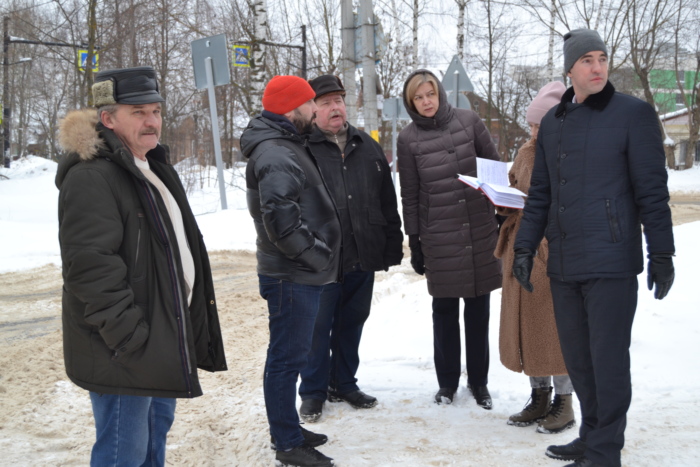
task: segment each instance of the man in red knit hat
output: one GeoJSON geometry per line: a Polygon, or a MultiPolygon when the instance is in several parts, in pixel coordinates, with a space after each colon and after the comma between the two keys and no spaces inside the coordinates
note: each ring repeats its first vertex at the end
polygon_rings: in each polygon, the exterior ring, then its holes
{"type": "Polygon", "coordinates": [[[333,465],[333,461],[314,448],[327,442],[327,437],[301,428],[296,408],[296,383],[300,372],[306,365],[322,291],[325,285],[338,281],[340,272],[341,227],[335,207],[318,169],[305,147],[305,135],[311,131],[316,110],[315,93],[307,81],[295,76],[275,76],[267,85],[262,98],[263,112],[251,120],[241,137],[242,152],[248,159],[246,178],[248,207],[256,227],[258,271],[261,296],[268,302],[270,339],[264,373],[264,393],[268,420],[277,461],[283,465],[324,467],[333,465]]]}

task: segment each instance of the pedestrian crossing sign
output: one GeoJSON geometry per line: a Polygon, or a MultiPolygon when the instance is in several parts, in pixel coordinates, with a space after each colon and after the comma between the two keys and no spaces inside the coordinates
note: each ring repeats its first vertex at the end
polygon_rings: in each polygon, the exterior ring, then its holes
{"type": "MultiPolygon", "coordinates": [[[[85,66],[88,54],[88,51],[86,50],[79,49],[77,52],[78,66],[79,71],[85,71],[85,66]]],[[[93,66],[92,71],[97,73],[99,66],[99,55],[96,51],[93,54],[93,66]]]]}
{"type": "Polygon", "coordinates": [[[234,45],[232,46],[234,53],[234,61],[233,65],[236,67],[250,67],[250,46],[242,45],[234,45]]]}

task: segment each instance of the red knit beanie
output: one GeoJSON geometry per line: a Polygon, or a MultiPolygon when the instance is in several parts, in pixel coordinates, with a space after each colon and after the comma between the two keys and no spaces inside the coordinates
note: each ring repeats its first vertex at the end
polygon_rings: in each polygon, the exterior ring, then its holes
{"type": "Polygon", "coordinates": [[[295,109],[315,97],[315,92],[306,80],[296,76],[285,75],[281,76],[278,75],[273,77],[266,86],[262,99],[263,108],[268,111],[276,114],[283,115],[295,109]]]}

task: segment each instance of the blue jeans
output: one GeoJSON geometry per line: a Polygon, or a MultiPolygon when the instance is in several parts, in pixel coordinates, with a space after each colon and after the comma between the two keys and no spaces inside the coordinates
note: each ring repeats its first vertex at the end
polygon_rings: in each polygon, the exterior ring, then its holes
{"type": "Polygon", "coordinates": [[[318,312],[321,293],[324,286],[303,285],[259,275],[260,295],[268,302],[270,339],[264,373],[264,394],[267,414],[270,430],[278,450],[287,450],[301,445],[304,440],[301,432],[296,406],[296,384],[300,371],[304,368],[311,345],[314,323],[318,312]]]}
{"type": "Polygon", "coordinates": [[[311,399],[326,400],[329,386],[342,395],[359,389],[355,375],[359,366],[359,347],[364,323],[369,318],[374,281],[374,272],[358,271],[345,273],[343,283],[330,284],[324,287],[321,299],[319,313],[316,319],[312,345],[308,360],[308,364],[301,372],[302,381],[299,390],[302,400],[311,399]]]}
{"type": "Polygon", "coordinates": [[[165,465],[166,436],[173,423],[176,404],[176,399],[169,398],[100,394],[90,391],[96,430],[96,441],[92,450],[90,465],[94,467],[103,467],[112,466],[116,467],[161,466],[165,465]]]}

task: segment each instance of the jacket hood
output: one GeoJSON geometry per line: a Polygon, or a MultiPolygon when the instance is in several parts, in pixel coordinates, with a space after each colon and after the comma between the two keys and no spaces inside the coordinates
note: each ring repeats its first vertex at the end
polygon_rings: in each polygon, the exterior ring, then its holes
{"type": "Polygon", "coordinates": [[[413,122],[418,126],[429,129],[443,126],[449,122],[453,117],[454,113],[454,108],[448,103],[446,91],[438,78],[431,72],[425,69],[419,69],[409,75],[404,84],[403,93],[403,102],[406,109],[413,122]],[[407,100],[406,94],[408,82],[416,75],[421,73],[425,73],[434,77],[438,85],[438,89],[439,105],[438,110],[434,116],[430,118],[420,115],[407,100]]]}
{"type": "Polygon", "coordinates": [[[271,139],[288,139],[301,144],[305,144],[305,139],[288,131],[273,121],[261,115],[258,115],[249,121],[247,128],[243,132],[240,139],[241,150],[244,156],[249,159],[257,146],[264,141],[271,139]]]}
{"type": "Polygon", "coordinates": [[[93,159],[101,148],[104,148],[104,142],[100,137],[96,129],[98,118],[96,109],[83,109],[69,112],[59,123],[59,144],[67,153],[74,153],[83,161],[93,159]]]}

